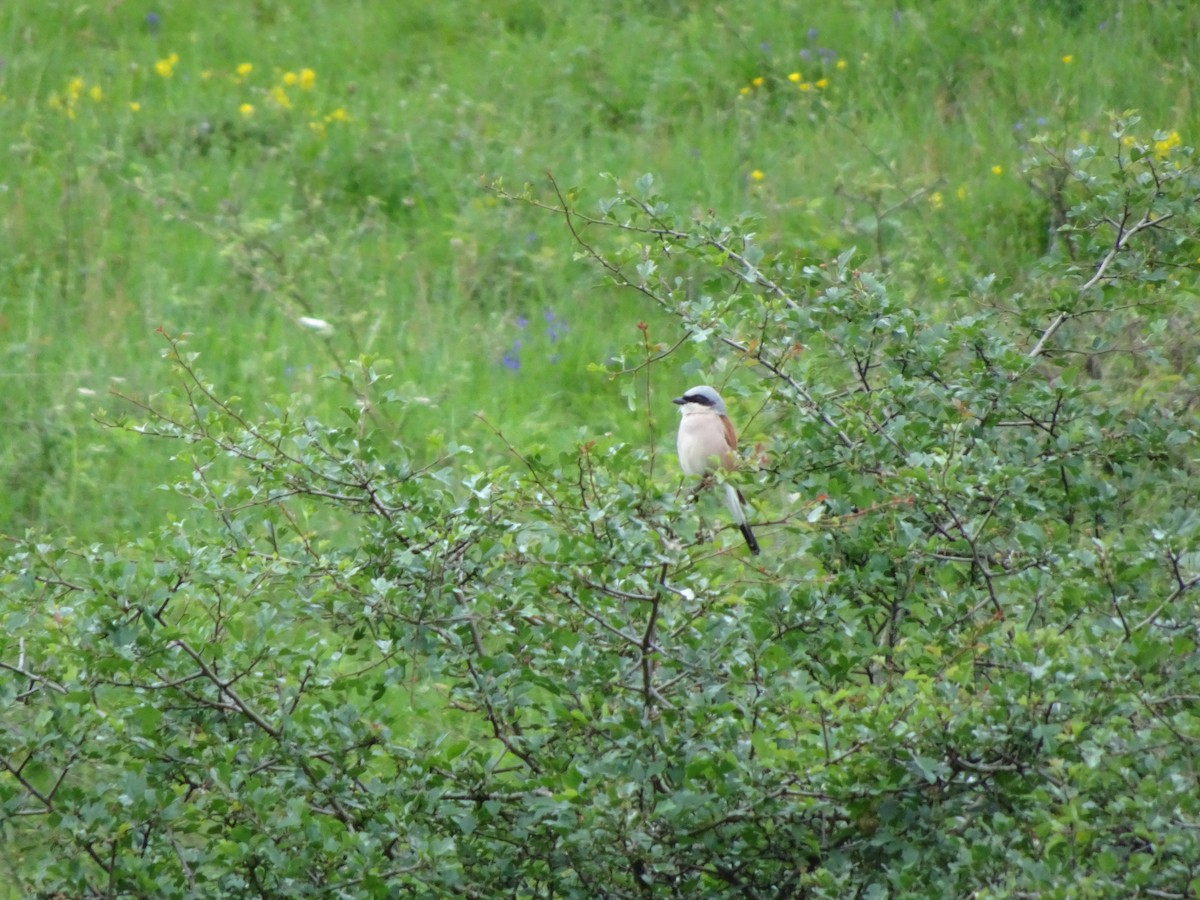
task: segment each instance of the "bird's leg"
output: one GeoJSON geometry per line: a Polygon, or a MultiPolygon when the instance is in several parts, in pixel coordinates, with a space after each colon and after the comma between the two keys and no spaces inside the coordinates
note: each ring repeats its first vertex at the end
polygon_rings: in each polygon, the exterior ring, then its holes
{"type": "Polygon", "coordinates": [[[691,504],[696,504],[702,492],[713,484],[713,476],[710,474],[705,474],[699,482],[694,482],[693,486],[687,495],[687,502],[691,504]]]}

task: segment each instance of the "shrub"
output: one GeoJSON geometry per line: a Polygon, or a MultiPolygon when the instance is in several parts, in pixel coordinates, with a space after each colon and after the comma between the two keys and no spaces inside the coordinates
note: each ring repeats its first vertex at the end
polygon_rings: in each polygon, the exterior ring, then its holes
{"type": "Polygon", "coordinates": [[[390,439],[376,417],[405,402],[363,358],[341,423],[314,422],[297,409],[248,412],[205,381],[184,341],[166,338],[179,389],[120,424],[166,440],[186,475],[176,486],[196,510],[137,543],[85,546],[33,536],[7,541],[2,573],[0,809],[18,889],[34,896],[498,896],[1124,896],[1142,891],[1180,897],[1200,887],[1200,732],[1196,602],[1200,565],[1195,449],[1194,267],[1197,178],[1190,151],[1159,137],[1138,142],[1129,116],[1115,122],[1115,150],[1037,148],[1027,175],[1065,210],[1053,251],[1018,297],[982,280],[973,296],[930,300],[854,267],[853,250],[831,260],[798,258],[754,233],[753,221],[678,217],[647,178],[582,213],[563,191],[546,200],[613,283],[672,313],[680,330],[661,342],[647,325],[611,368],[645,418],[643,438],[595,436],[562,456],[511,445],[506,465],[475,463],[467,447],[390,439]],[[681,345],[712,363],[687,375],[718,384],[737,408],[760,408],[746,432],[763,555],[751,560],[730,528],[701,529],[710,507],[680,491],[657,415],[681,384],[659,385],[681,345]]]}

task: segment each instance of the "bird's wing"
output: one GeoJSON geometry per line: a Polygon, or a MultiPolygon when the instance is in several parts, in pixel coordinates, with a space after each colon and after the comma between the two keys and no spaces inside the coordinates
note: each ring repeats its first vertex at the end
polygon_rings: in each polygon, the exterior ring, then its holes
{"type": "Polygon", "coordinates": [[[734,469],[735,465],[734,450],[736,449],[737,439],[735,431],[729,418],[725,416],[721,416],[721,422],[723,426],[725,439],[729,452],[725,454],[722,460],[724,467],[728,470],[734,469]]]}

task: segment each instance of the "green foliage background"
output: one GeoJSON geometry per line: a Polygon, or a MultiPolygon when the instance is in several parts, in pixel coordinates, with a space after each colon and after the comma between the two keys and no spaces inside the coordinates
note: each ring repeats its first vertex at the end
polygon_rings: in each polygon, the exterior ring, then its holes
{"type": "Polygon", "coordinates": [[[1197,14],[1189,4],[1070,3],[812,4],[462,3],[35,4],[20,0],[0,10],[0,124],[3,128],[0,403],[0,861],[12,896],[1196,896],[1200,884],[1196,288],[1199,179],[1194,160],[1197,14]],[[739,424],[763,557],[750,560],[709,494],[679,488],[670,397],[694,383],[718,384],[739,424]]]}

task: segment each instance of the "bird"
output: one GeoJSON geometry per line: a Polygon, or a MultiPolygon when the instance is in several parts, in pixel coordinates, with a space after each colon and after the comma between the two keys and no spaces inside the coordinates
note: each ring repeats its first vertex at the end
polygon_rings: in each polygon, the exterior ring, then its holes
{"type": "MultiPolygon", "coordinates": [[[[677,450],[681,468],[687,476],[706,475],[720,467],[730,472],[736,465],[736,433],[727,415],[724,401],[712,386],[702,385],[688,389],[682,396],[673,398],[672,402],[680,407],[681,419],[677,437],[677,450]]],[[[759,555],[760,548],[747,521],[744,508],[745,499],[731,483],[725,482],[724,487],[726,504],[739,528],[752,554],[759,555]]]]}

